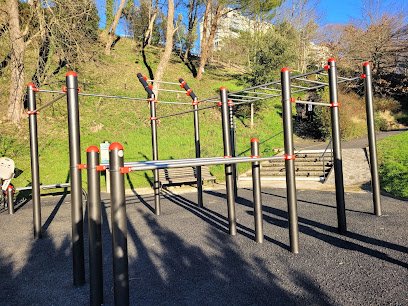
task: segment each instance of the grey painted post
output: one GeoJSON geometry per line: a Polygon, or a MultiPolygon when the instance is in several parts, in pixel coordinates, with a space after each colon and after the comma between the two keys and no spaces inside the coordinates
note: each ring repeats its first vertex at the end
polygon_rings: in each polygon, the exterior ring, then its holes
{"type": "Polygon", "coordinates": [[[77,166],[81,164],[80,143],[80,130],[79,117],[78,94],[78,85],[77,74],[71,71],[66,74],[67,102],[68,115],[69,149],[70,169],[71,205],[72,231],[72,245],[73,267],[73,281],[75,286],[79,286],[85,284],[84,253],[83,222],[82,193],[82,178],[80,169],[77,166]]]}
{"type": "MultiPolygon", "coordinates": [[[[230,235],[236,235],[237,231],[236,226],[235,203],[235,198],[233,182],[233,169],[231,164],[225,164],[225,177],[226,181],[227,201],[228,213],[229,227],[229,231],[230,235]]],[[[227,90],[225,87],[221,87],[220,90],[221,103],[222,119],[223,141],[224,149],[224,154],[225,158],[230,158],[232,154],[231,147],[230,132],[230,128],[228,107],[227,90]]]]}
{"type": "MultiPolygon", "coordinates": [[[[252,163],[252,176],[253,190],[254,210],[255,232],[255,241],[258,243],[263,243],[264,236],[263,235],[263,218],[262,211],[261,188],[260,163],[261,162],[257,161],[252,163]]],[[[259,140],[255,138],[251,138],[251,158],[259,157],[259,140]]]]}
{"type": "Polygon", "coordinates": [[[363,65],[365,92],[366,109],[367,123],[368,139],[369,147],[370,163],[371,177],[373,196],[374,212],[376,216],[381,216],[380,182],[378,172],[377,152],[376,143],[375,130],[374,109],[373,102],[372,79],[371,68],[369,62],[363,63],[363,65]]]}
{"type": "Polygon", "coordinates": [[[338,231],[342,234],[346,233],[347,229],[346,218],[344,189],[343,172],[342,163],[341,140],[340,131],[339,108],[337,88],[337,73],[335,59],[331,58],[328,61],[329,68],[328,72],[329,78],[329,86],[331,110],[331,116],[333,152],[333,157],[335,177],[336,200],[337,208],[338,231]]]}
{"type": "Polygon", "coordinates": [[[128,262],[127,235],[127,227],[126,204],[124,182],[124,157],[123,146],[119,143],[112,143],[109,148],[110,154],[110,159],[109,164],[111,175],[111,213],[112,235],[113,270],[114,284],[114,299],[115,305],[129,305],[129,285],[128,262]]]}
{"type": "Polygon", "coordinates": [[[14,189],[12,185],[9,185],[7,188],[7,200],[8,210],[9,214],[13,215],[15,211],[14,206],[14,189]]]}
{"type": "Polygon", "coordinates": [[[38,149],[38,138],[37,125],[36,98],[35,93],[37,89],[33,83],[29,83],[27,88],[28,102],[29,127],[30,133],[30,150],[31,166],[32,188],[33,214],[33,232],[35,238],[42,238],[41,227],[41,210],[40,187],[39,160],[38,149]]]}
{"type": "MultiPolygon", "coordinates": [[[[196,95],[184,80],[180,77],[179,82],[181,83],[180,86],[186,90],[186,94],[190,96],[193,100],[192,104],[194,112],[193,111],[194,117],[194,126],[195,148],[195,154],[196,158],[200,158],[201,156],[200,134],[199,127],[198,99],[196,95]]],[[[203,187],[202,174],[202,170],[201,166],[195,167],[196,171],[197,183],[197,189],[198,193],[197,196],[198,206],[203,208],[203,187]]]]}
{"type": "Polygon", "coordinates": [[[295,160],[293,141],[292,113],[291,98],[290,75],[288,68],[282,68],[281,73],[282,103],[283,108],[282,112],[283,118],[283,122],[285,158],[286,181],[287,189],[287,199],[289,223],[289,229],[290,247],[292,253],[299,253],[299,232],[298,228],[297,205],[296,183],[295,178],[295,173],[294,158],[295,160]]]}
{"type": "Polygon", "coordinates": [[[96,146],[91,146],[87,148],[87,169],[88,191],[87,203],[88,209],[88,225],[89,247],[89,266],[90,288],[90,305],[103,305],[103,265],[102,246],[101,223],[101,200],[100,177],[99,171],[103,169],[99,165],[99,148],[96,146]]]}

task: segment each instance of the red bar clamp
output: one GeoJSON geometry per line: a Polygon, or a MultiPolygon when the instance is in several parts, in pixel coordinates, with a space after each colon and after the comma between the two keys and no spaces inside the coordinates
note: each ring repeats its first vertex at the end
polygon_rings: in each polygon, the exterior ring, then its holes
{"type": "Polygon", "coordinates": [[[284,157],[285,160],[295,160],[295,155],[289,155],[285,154],[284,157]]]}
{"type": "Polygon", "coordinates": [[[79,170],[87,169],[87,165],[85,164],[78,164],[77,167],[78,171],[79,170]]]}
{"type": "Polygon", "coordinates": [[[129,167],[121,167],[120,170],[121,174],[126,174],[131,172],[131,168],[129,167]]]}

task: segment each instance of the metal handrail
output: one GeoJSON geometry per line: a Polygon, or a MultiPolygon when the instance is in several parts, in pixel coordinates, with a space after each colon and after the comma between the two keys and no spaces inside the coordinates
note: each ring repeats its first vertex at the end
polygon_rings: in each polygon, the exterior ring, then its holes
{"type": "MultiPolygon", "coordinates": [[[[325,179],[325,155],[329,147],[331,147],[332,143],[332,138],[330,138],[330,140],[328,144],[323,152],[319,158],[320,159],[322,160],[322,170],[323,176],[325,179]]],[[[333,164],[333,150],[331,149],[330,159],[333,164]]]]}

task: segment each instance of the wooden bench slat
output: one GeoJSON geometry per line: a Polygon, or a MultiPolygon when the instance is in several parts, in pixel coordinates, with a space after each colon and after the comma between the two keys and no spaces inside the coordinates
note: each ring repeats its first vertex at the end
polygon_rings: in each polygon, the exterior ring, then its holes
{"type": "MultiPolygon", "coordinates": [[[[180,184],[187,183],[195,183],[197,180],[196,175],[196,171],[195,167],[185,167],[182,168],[159,169],[159,178],[162,185],[180,184]]],[[[210,171],[208,166],[201,166],[202,181],[214,181],[216,180],[215,176],[211,175],[210,171]]]]}

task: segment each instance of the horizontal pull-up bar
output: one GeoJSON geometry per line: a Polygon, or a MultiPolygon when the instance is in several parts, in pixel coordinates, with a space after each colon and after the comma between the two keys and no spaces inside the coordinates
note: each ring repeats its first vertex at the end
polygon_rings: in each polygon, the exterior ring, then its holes
{"type": "Polygon", "coordinates": [[[196,109],[188,110],[181,112],[176,113],[168,115],[160,116],[155,119],[161,119],[175,116],[180,115],[186,114],[189,113],[203,110],[217,107],[217,105],[210,105],[212,106],[201,107],[196,109]]]}
{"type": "Polygon", "coordinates": [[[124,167],[131,171],[136,171],[149,170],[160,169],[177,168],[190,167],[212,165],[217,165],[234,164],[246,162],[264,161],[277,160],[284,158],[283,156],[273,156],[271,157],[221,157],[215,158],[211,160],[203,158],[198,158],[193,160],[189,159],[185,160],[179,160],[178,162],[160,163],[160,160],[156,163],[148,163],[140,162],[140,164],[128,167],[124,167]]]}
{"type": "Polygon", "coordinates": [[[148,79],[145,81],[150,82],[156,83],[167,84],[178,85],[180,84],[175,82],[161,81],[157,81],[153,79],[148,79]]]}
{"type": "Polygon", "coordinates": [[[320,102],[309,101],[295,100],[294,102],[296,103],[303,104],[318,105],[319,106],[332,107],[332,104],[328,103],[320,102]]]}

